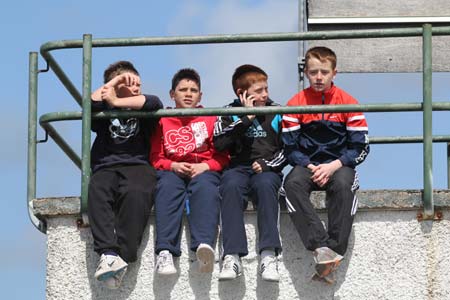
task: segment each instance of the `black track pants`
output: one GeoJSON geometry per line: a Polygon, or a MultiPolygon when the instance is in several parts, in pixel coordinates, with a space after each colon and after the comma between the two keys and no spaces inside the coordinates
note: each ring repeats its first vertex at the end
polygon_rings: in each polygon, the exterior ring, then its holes
{"type": "Polygon", "coordinates": [[[153,196],[156,184],[156,173],[154,169],[148,165],[132,165],[130,166],[115,166],[101,169],[94,173],[89,184],[88,207],[88,212],[89,220],[94,240],[94,250],[100,254],[107,250],[111,250],[117,252],[126,262],[134,262],[137,258],[137,250],[141,242],[144,230],[148,221],[153,202],[153,196]]]}
{"type": "Polygon", "coordinates": [[[284,183],[287,207],[292,220],[301,237],[302,241],[307,249],[313,251],[319,247],[328,247],[341,255],[346,252],[349,237],[351,232],[354,215],[357,209],[357,199],[355,193],[359,186],[355,170],[348,167],[342,167],[335,172],[327,184],[323,188],[319,188],[311,179],[312,172],[305,167],[295,166],[287,176],[284,183]],[[313,206],[309,199],[310,195],[313,190],[325,190],[328,213],[328,231],[326,231],[313,206]]]}

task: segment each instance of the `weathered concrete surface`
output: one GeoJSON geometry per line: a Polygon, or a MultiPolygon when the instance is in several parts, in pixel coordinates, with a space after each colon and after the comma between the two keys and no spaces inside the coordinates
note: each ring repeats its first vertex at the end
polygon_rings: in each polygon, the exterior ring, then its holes
{"type": "Polygon", "coordinates": [[[410,16],[450,16],[450,8],[448,0],[405,0],[401,1],[381,0],[374,0],[370,1],[364,0],[308,0],[308,7],[310,16],[319,17],[387,17],[410,16]]]}
{"type": "MultiPolygon", "coordinates": [[[[374,72],[422,72],[422,37],[409,37],[407,38],[390,38],[312,41],[308,42],[309,47],[321,45],[329,47],[336,52],[338,59],[338,72],[361,72],[365,73],[374,72]]],[[[400,1],[378,0],[369,1],[357,0],[308,0],[308,18],[347,18],[357,17],[361,18],[368,17],[450,17],[450,0],[406,0],[400,1]]],[[[434,72],[450,72],[450,62],[448,58],[448,50],[450,43],[450,36],[433,37],[432,64],[434,72]]],[[[339,25],[333,24],[329,25],[309,24],[308,31],[375,29],[390,28],[389,24],[355,24],[339,25]]],[[[402,27],[418,27],[422,24],[403,24],[402,27]]],[[[440,26],[449,24],[436,23],[432,26],[440,26]]]]}
{"type": "MultiPolygon", "coordinates": [[[[179,272],[177,276],[161,277],[154,274],[154,218],[152,217],[144,238],[138,261],[131,265],[121,288],[116,291],[107,290],[93,278],[98,258],[92,248],[92,239],[89,228],[77,228],[77,215],[64,215],[48,217],[47,299],[320,299],[450,299],[450,250],[450,212],[448,208],[450,191],[435,192],[435,199],[441,201],[444,218],[439,222],[417,222],[417,209],[411,209],[420,197],[420,193],[416,191],[398,191],[391,194],[401,200],[392,199],[393,211],[368,208],[357,213],[349,247],[343,263],[337,273],[338,279],[336,284],[330,286],[309,280],[314,269],[311,253],[304,250],[298,235],[286,213],[282,213],[280,223],[282,240],[284,251],[279,264],[281,279],[279,284],[263,282],[257,272],[258,258],[255,253],[256,245],[256,215],[251,212],[245,215],[250,254],[243,260],[244,276],[232,282],[218,282],[219,266],[218,262],[212,275],[201,275],[196,272],[196,264],[188,255],[185,231],[182,244],[183,254],[175,263],[179,272]],[[408,201],[411,207],[402,207],[408,201]]],[[[314,196],[319,203],[324,201],[319,194],[314,196]]],[[[361,197],[361,202],[366,203],[373,201],[361,197]]],[[[389,198],[389,193],[385,190],[385,199],[389,198]]],[[[327,215],[320,214],[325,220],[327,215]]]]}

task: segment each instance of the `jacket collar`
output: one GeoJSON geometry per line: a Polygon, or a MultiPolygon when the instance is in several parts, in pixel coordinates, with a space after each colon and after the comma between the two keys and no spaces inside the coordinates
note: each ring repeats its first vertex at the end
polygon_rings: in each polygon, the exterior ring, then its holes
{"type": "Polygon", "coordinates": [[[330,88],[330,89],[324,92],[318,92],[313,89],[310,87],[308,88],[309,92],[310,93],[315,97],[322,97],[320,96],[325,95],[326,98],[328,98],[333,95],[336,90],[336,87],[333,82],[330,88]]]}

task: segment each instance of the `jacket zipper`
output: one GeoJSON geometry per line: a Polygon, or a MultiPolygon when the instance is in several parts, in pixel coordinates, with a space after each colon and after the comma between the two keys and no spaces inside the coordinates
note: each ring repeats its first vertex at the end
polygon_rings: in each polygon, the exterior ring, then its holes
{"type": "MultiPolygon", "coordinates": [[[[325,103],[325,93],[322,93],[322,105],[326,104],[325,103]]],[[[324,120],[324,112],[322,112],[322,120],[324,120]]]]}

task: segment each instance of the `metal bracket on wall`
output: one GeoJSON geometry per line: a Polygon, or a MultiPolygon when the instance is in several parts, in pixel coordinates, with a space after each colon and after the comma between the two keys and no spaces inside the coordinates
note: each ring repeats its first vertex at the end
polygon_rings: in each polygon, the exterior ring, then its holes
{"type": "Polygon", "coordinates": [[[301,58],[299,58],[298,66],[299,80],[301,82],[305,81],[304,80],[305,61],[305,58],[303,57],[301,58]]]}
{"type": "Polygon", "coordinates": [[[77,227],[78,229],[90,227],[88,216],[86,213],[82,213],[81,216],[81,218],[77,219],[77,227]]]}
{"type": "Polygon", "coordinates": [[[442,211],[435,208],[434,211],[434,215],[432,216],[428,216],[422,211],[418,212],[417,214],[417,218],[418,222],[427,221],[441,221],[443,218],[443,213],[442,211]]]}

